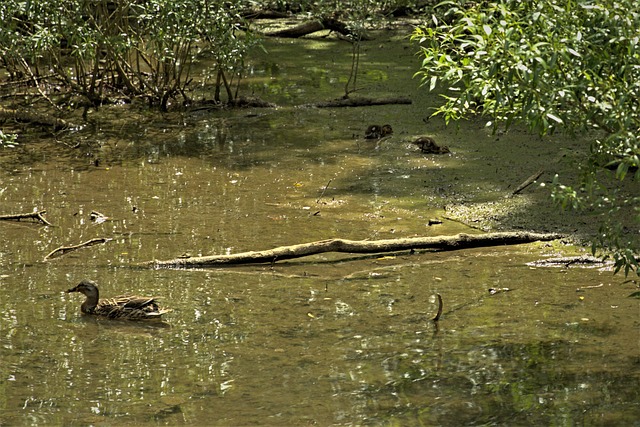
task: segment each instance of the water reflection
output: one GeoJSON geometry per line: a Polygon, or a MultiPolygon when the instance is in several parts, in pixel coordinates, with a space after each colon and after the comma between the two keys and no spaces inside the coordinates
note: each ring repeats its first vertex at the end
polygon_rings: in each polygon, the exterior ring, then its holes
{"type": "MultiPolygon", "coordinates": [[[[448,197],[462,202],[503,196],[494,191],[518,180],[516,172],[486,166],[488,157],[520,144],[495,141],[472,126],[454,138],[455,155],[435,159],[419,155],[401,138],[423,132],[424,103],[415,107],[337,112],[287,108],[270,111],[205,111],[154,117],[115,117],[60,139],[26,143],[0,156],[0,199],[5,211],[24,212],[43,207],[56,227],[0,222],[0,424],[271,425],[402,425],[536,424],[634,425],[639,417],[638,300],[626,297],[635,286],[594,270],[530,268],[526,263],[557,251],[549,245],[526,245],[443,253],[400,253],[385,257],[326,254],[292,262],[209,271],[168,271],[136,268],[136,262],[188,255],[238,252],[336,237],[363,239],[458,233],[470,229],[452,220],[429,226],[429,217],[441,217],[448,197]],[[68,298],[64,291],[85,277],[98,281],[105,295],[136,293],[160,296],[163,305],[173,310],[161,325],[106,321],[82,316],[78,299],[68,298]],[[399,135],[375,148],[356,137],[373,114],[378,122],[393,122],[399,135]],[[107,244],[83,249],[44,263],[43,257],[55,248],[101,237],[114,238],[107,244]],[[431,320],[437,308],[431,298],[436,292],[444,297],[445,310],[436,330],[431,320]],[[94,209],[110,218],[99,225],[89,219],[94,209]],[[488,288],[508,288],[513,291],[490,295],[488,288]]],[[[522,211],[544,209],[543,195],[522,198],[522,211]]],[[[545,149],[519,155],[552,160],[545,149]]],[[[325,89],[331,79],[316,75],[325,89]]],[[[544,221],[559,220],[551,214],[544,221]]]]}

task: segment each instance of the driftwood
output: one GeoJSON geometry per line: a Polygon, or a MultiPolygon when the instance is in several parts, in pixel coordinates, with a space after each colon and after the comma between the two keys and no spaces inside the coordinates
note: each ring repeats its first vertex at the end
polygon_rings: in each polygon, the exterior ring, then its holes
{"type": "Polygon", "coordinates": [[[92,246],[98,244],[103,244],[113,239],[109,238],[95,238],[88,241],[81,243],[77,245],[60,247],[54,250],[45,256],[43,261],[47,261],[53,258],[56,258],[66,254],[66,253],[77,250],[81,248],[92,246]]]}
{"type": "Polygon", "coordinates": [[[33,219],[42,223],[45,225],[51,226],[53,225],[42,216],[46,213],[46,209],[41,211],[35,212],[30,213],[20,214],[0,215],[0,220],[4,220],[19,221],[25,219],[33,219]]]}
{"type": "Polygon", "coordinates": [[[327,101],[323,101],[316,103],[303,105],[306,107],[326,108],[347,107],[358,107],[382,105],[401,104],[412,104],[412,99],[405,97],[379,98],[378,99],[363,97],[359,97],[355,98],[343,98],[327,101]]]}
{"type": "Polygon", "coordinates": [[[273,32],[266,34],[267,36],[289,38],[298,38],[309,34],[327,29],[338,33],[344,36],[350,36],[355,37],[361,40],[369,40],[364,34],[356,34],[344,23],[335,19],[329,18],[323,18],[325,19],[305,22],[294,27],[273,32]]]}
{"type": "Polygon", "coordinates": [[[278,247],[270,250],[245,252],[237,254],[179,258],[168,260],[155,260],[142,263],[143,266],[158,268],[198,268],[247,264],[268,263],[329,252],[354,253],[367,254],[419,249],[452,250],[485,246],[509,245],[542,241],[556,240],[562,236],[555,234],[543,234],[524,232],[503,232],[474,235],[466,234],[459,234],[451,236],[423,237],[369,241],[358,241],[342,239],[331,239],[296,245],[278,247]]]}

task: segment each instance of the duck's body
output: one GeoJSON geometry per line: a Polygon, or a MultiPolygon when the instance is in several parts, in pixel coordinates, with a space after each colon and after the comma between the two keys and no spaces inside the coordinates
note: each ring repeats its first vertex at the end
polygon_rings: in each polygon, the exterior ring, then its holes
{"type": "Polygon", "coordinates": [[[433,138],[429,137],[420,137],[413,141],[412,143],[420,147],[422,153],[435,154],[445,154],[450,153],[449,147],[445,146],[441,146],[437,144],[433,138]]]}
{"type": "Polygon", "coordinates": [[[394,132],[392,128],[388,123],[382,126],[378,125],[372,125],[368,126],[365,132],[365,139],[379,139],[386,136],[390,135],[394,132]]]}
{"type": "Polygon", "coordinates": [[[381,131],[381,137],[384,137],[393,134],[393,130],[391,126],[392,125],[386,124],[382,126],[381,131]]]}
{"type": "Polygon", "coordinates": [[[96,283],[90,280],[84,280],[73,288],[68,290],[67,293],[77,292],[82,293],[86,296],[86,300],[81,304],[81,311],[86,314],[95,315],[115,319],[146,320],[159,319],[165,313],[169,311],[160,309],[154,297],[128,296],[120,296],[109,299],[99,299],[99,292],[96,283]]]}

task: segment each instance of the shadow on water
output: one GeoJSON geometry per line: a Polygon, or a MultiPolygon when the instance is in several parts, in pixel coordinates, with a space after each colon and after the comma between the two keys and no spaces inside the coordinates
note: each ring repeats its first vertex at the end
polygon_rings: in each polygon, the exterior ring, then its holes
{"type": "Polygon", "coordinates": [[[155,320],[134,322],[125,320],[103,318],[82,313],[79,313],[78,318],[72,321],[72,322],[81,324],[83,327],[94,328],[92,329],[101,328],[121,332],[126,334],[131,333],[150,333],[154,331],[170,328],[171,324],[164,321],[155,320]]]}
{"type": "MultiPolygon", "coordinates": [[[[584,144],[556,137],[544,142],[518,131],[499,136],[490,136],[479,122],[465,122],[457,130],[423,119],[433,101],[410,80],[417,61],[412,48],[397,48],[402,41],[387,39],[365,45],[369,69],[361,81],[372,94],[413,94],[414,105],[335,110],[285,107],[269,110],[176,112],[162,116],[108,107],[91,116],[91,125],[70,134],[21,143],[15,150],[0,152],[0,198],[5,214],[43,209],[55,227],[0,222],[0,424],[95,425],[635,425],[639,417],[638,299],[626,297],[638,288],[605,271],[571,268],[545,269],[526,266],[529,261],[577,249],[549,243],[438,252],[425,251],[369,256],[324,254],[296,261],[213,270],[151,270],[134,267],[138,262],[192,255],[232,253],[331,238],[371,239],[477,232],[452,218],[449,206],[495,205],[490,215],[495,228],[567,231],[592,219],[557,212],[548,206],[547,191],[537,186],[503,206],[504,196],[541,165],[568,174],[584,144]],[[81,300],[63,292],[83,278],[96,279],[105,298],[131,293],[161,296],[162,306],[172,309],[162,323],[136,323],[88,318],[80,313],[81,300]],[[413,137],[428,133],[453,150],[451,156],[422,155],[410,143],[413,137]],[[108,236],[114,240],[44,262],[43,257],[57,247],[108,236]],[[362,140],[362,132],[370,123],[392,123],[394,136],[379,143],[362,140]],[[435,331],[433,294],[444,297],[444,313],[435,331]],[[109,218],[103,222],[90,221],[94,209],[109,218]],[[431,217],[442,218],[442,224],[428,225],[431,217]],[[488,288],[510,289],[491,296],[488,288]]],[[[349,65],[349,45],[330,41],[271,41],[272,56],[256,61],[246,86],[257,94],[287,105],[338,97],[344,84],[340,77],[349,65]]]]}
{"type": "Polygon", "coordinates": [[[423,353],[417,356],[396,358],[388,362],[390,381],[370,394],[385,394],[398,396],[392,418],[411,422],[416,419],[428,425],[480,425],[493,424],[526,425],[625,424],[637,421],[630,417],[610,414],[610,409],[629,399],[635,399],[637,394],[631,391],[637,384],[637,379],[627,373],[614,373],[605,365],[588,370],[578,364],[557,370],[554,360],[571,360],[577,352],[585,351],[564,340],[523,344],[497,343],[480,345],[471,352],[448,353],[446,358],[437,352],[423,353]],[[601,392],[618,394],[619,388],[627,391],[614,399],[602,399],[601,392]],[[582,413],[572,413],[561,409],[574,404],[581,405],[582,413]],[[605,383],[606,390],[594,389],[594,385],[605,383]],[[511,414],[507,421],[503,414],[511,414]]]}

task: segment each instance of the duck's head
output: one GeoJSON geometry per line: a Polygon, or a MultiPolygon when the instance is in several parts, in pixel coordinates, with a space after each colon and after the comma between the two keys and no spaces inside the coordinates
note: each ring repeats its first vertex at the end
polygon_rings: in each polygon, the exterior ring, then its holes
{"type": "Polygon", "coordinates": [[[93,296],[98,297],[99,292],[96,283],[90,280],[86,279],[79,283],[74,287],[68,290],[67,289],[67,293],[77,292],[82,293],[87,296],[93,296]]]}

